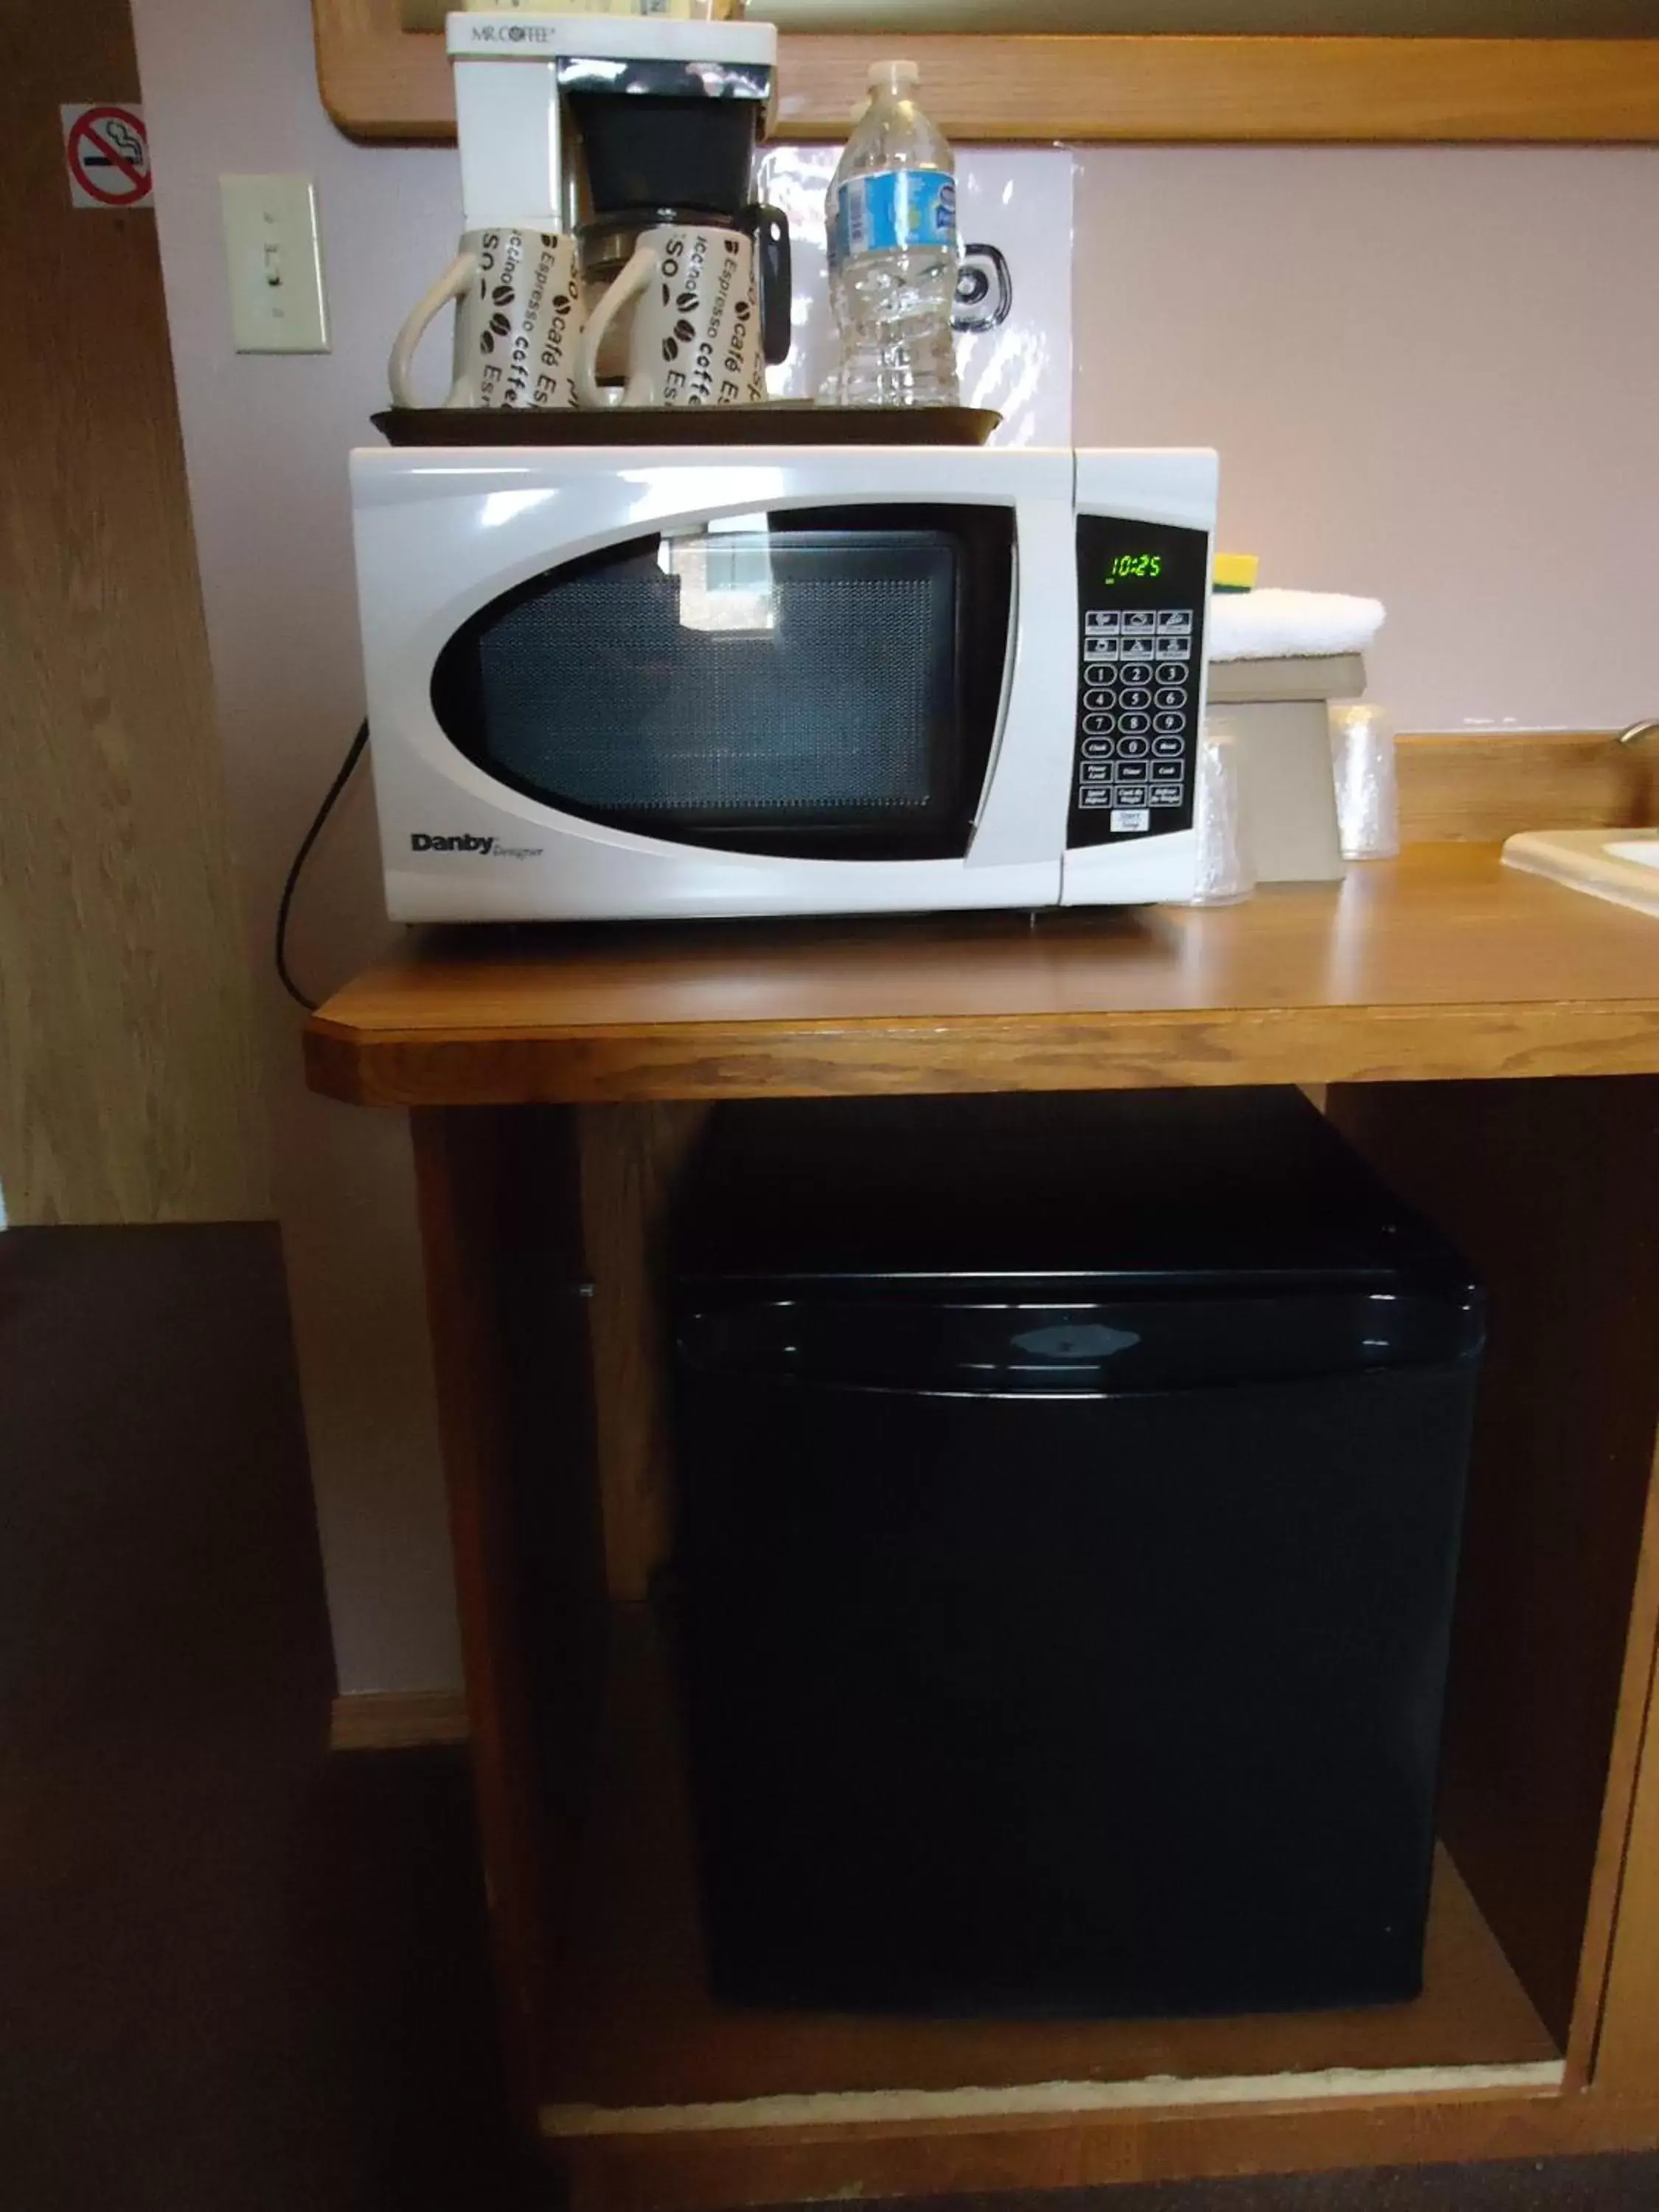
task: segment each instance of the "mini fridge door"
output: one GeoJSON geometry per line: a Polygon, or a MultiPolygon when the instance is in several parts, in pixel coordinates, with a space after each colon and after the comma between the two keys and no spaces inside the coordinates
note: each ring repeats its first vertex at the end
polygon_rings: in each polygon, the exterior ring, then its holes
{"type": "Polygon", "coordinates": [[[1117,1340],[1158,1340],[1155,1313],[1072,1300],[1063,1311],[1009,1293],[994,1304],[928,1308],[880,1297],[827,1322],[809,1297],[689,1311],[680,1324],[681,1538],[676,1577],[712,1974],[721,1993],[753,2002],[945,2011],[1231,2012],[1404,2000],[1419,1987],[1439,1726],[1479,1327],[1453,1309],[1401,1334],[1399,1365],[1362,1347],[1344,1364],[1309,1300],[1304,1332],[1290,1300],[1256,1343],[1264,1380],[1176,1357],[1172,1386],[1103,1387],[1117,1340]],[[908,1346],[917,1388],[899,1382],[891,1344],[908,1346]]]}

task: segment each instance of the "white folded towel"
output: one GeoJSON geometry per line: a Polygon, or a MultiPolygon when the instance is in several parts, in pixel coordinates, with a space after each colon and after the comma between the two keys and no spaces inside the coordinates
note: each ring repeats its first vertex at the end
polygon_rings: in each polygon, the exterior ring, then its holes
{"type": "Polygon", "coordinates": [[[1359,653],[1369,647],[1385,620],[1385,608],[1376,599],[1340,594],[1280,589],[1259,589],[1246,592],[1218,592],[1211,599],[1206,650],[1212,661],[1359,653]]]}

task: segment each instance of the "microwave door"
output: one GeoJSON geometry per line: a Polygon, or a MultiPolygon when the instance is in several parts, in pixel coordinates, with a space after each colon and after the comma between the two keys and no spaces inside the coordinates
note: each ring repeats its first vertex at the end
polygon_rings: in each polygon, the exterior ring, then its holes
{"type": "Polygon", "coordinates": [[[643,534],[544,569],[484,604],[446,643],[433,672],[433,709],[445,739],[495,787],[546,810],[565,832],[561,881],[591,911],[579,879],[586,873],[601,911],[824,911],[1056,902],[1059,838],[1030,834],[997,877],[975,850],[986,824],[988,762],[1012,691],[1015,509],[1000,502],[866,501],[769,511],[643,534]]]}
{"type": "Polygon", "coordinates": [[[513,452],[510,465],[434,451],[354,456],[354,489],[368,688],[389,908],[400,921],[867,912],[1055,903],[1063,835],[1066,708],[1052,771],[1057,655],[1039,626],[1070,545],[1071,454],[916,448],[883,451],[744,448],[712,465],[707,450],[513,452]],[[1047,568],[1052,581],[1036,598],[1029,580],[1047,568]]]}

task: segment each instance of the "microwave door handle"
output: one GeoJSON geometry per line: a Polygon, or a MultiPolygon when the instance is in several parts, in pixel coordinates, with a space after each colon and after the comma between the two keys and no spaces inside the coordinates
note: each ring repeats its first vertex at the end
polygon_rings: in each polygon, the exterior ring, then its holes
{"type": "Polygon", "coordinates": [[[1002,681],[994,735],[970,820],[970,829],[976,831],[994,783],[1005,746],[1013,683],[1018,629],[1021,538],[1017,514],[1009,566],[1009,613],[1003,656],[1002,681]]]}

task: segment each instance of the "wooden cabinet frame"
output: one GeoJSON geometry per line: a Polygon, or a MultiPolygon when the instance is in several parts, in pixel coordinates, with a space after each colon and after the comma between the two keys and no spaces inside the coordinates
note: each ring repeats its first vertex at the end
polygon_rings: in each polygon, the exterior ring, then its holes
{"type": "Polygon", "coordinates": [[[1493,1644],[1515,1667],[1455,1674],[1449,1731],[1489,1729],[1497,1765],[1518,1740],[1536,1746],[1536,1812],[1466,1761],[1474,1800],[1442,1815],[1471,1886],[1441,1861],[1427,1990],[1417,2007],[1237,2021],[1016,2025],[760,2019],[723,2014],[699,1994],[673,1717],[645,1600],[672,1510],[656,1431],[662,1385],[654,1304],[662,1194],[706,1108],[702,1103],[419,1107],[413,1117],[504,2032],[522,2124],[594,2212],[697,2212],[848,2194],[871,2197],[1659,2146],[1659,1729],[1651,1697],[1659,1620],[1659,1503],[1653,1449],[1659,1365],[1659,1249],[1621,1241],[1622,1224],[1659,1203],[1659,1075],[1506,1079],[1494,1072],[1472,1079],[1334,1085],[1328,1110],[1395,1182],[1451,1220],[1518,1322],[1499,1388],[1524,1388],[1524,1365],[1554,1339],[1551,1300],[1583,1291],[1581,1245],[1602,1255],[1606,1279],[1559,1349],[1571,1407],[1528,1428],[1518,1406],[1477,1478],[1460,1613],[1538,1613],[1538,1654],[1514,1638],[1493,1644]],[[1480,1482],[1499,1517],[1478,1525],[1480,1482]],[[1547,1174],[1565,1146],[1577,1172],[1547,1174]],[[1581,1516],[1585,1542],[1558,1551],[1581,1516]]]}
{"type": "Polygon", "coordinates": [[[1405,816],[1447,839],[1363,872],[1343,889],[1281,887],[1229,911],[876,922],[416,939],[325,1006],[307,1035],[313,1087],[344,1102],[410,1109],[501,2014],[520,2120],[563,2173],[579,2212],[711,2212],[716,2207],[1659,2146],[1659,933],[1651,921],[1500,868],[1489,839],[1553,791],[1565,819],[1651,820],[1650,767],[1592,736],[1405,748],[1405,816]],[[1418,2006],[1251,2021],[986,2023],[751,2016],[714,2005],[702,1981],[673,1708],[648,1599],[672,1531],[661,1291],[668,1194],[709,1107],[722,1097],[1261,1083],[1326,1084],[1328,1112],[1401,1188],[1448,1225],[1486,1277],[1493,1304],[1456,1631],[1427,1990],[1418,2006]]]}
{"type": "MultiPolygon", "coordinates": [[[[930,110],[951,137],[963,141],[1222,143],[1659,143],[1659,40],[955,35],[906,39],[923,69],[930,110]]],[[[453,91],[441,34],[402,30],[398,0],[313,0],[319,85],[326,108],[343,131],[356,138],[447,143],[455,135],[453,91]]],[[[840,139],[877,42],[871,36],[784,35],[776,135],[784,139],[840,139]]]]}

